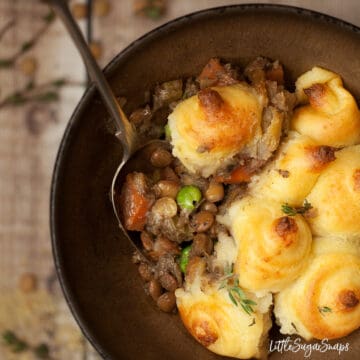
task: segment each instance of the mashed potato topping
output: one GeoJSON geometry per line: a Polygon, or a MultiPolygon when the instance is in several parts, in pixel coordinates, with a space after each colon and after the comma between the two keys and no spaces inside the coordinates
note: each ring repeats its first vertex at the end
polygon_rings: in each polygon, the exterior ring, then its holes
{"type": "Polygon", "coordinates": [[[261,118],[264,105],[262,97],[249,85],[242,83],[228,86],[209,88],[202,90],[197,94],[179,104],[169,117],[169,125],[172,137],[173,153],[189,171],[207,177],[214,174],[219,168],[231,162],[234,156],[259,138],[261,134],[261,118]]]}
{"type": "Polygon", "coordinates": [[[296,83],[296,91],[299,101],[306,104],[297,109],[292,120],[292,128],[302,134],[307,135],[320,144],[325,145],[339,147],[353,145],[359,143],[360,139],[360,113],[355,100],[351,94],[343,86],[342,80],[339,75],[319,67],[314,67],[313,69],[300,76],[296,83]]]}
{"type": "Polygon", "coordinates": [[[126,178],[121,205],[127,230],[141,231],[140,238],[145,254],[155,263],[151,264],[138,257],[139,272],[145,283],[145,289],[163,312],[174,312],[176,305],[185,326],[193,337],[206,348],[220,355],[244,359],[261,358],[267,355],[267,338],[273,310],[282,334],[296,334],[306,339],[333,339],[345,336],[360,327],[360,114],[355,99],[345,88],[339,74],[316,67],[297,78],[295,94],[285,90],[284,71],[280,62],[258,57],[241,72],[231,64],[222,64],[219,59],[210,59],[198,77],[159,84],[154,96],[153,108],[138,109],[132,116],[145,135],[165,130],[149,126],[152,115],[159,123],[159,108],[169,117],[165,132],[171,146],[149,151],[149,163],[155,167],[148,173],[133,172],[126,178]]]}
{"type": "MultiPolygon", "coordinates": [[[[290,217],[285,215],[281,210],[281,203],[275,201],[248,197],[246,197],[233,203],[229,209],[225,221],[230,224],[230,231],[237,245],[237,257],[233,271],[239,275],[240,285],[245,289],[259,293],[276,292],[284,288],[300,275],[306,265],[310,251],[312,239],[310,228],[302,216],[298,215],[290,217]]],[[[218,220],[224,221],[224,218],[218,220]]]]}
{"type": "MultiPolygon", "coordinates": [[[[308,340],[312,339],[337,338],[345,336],[360,326],[360,186],[360,145],[348,146],[360,143],[360,115],[355,101],[349,92],[343,88],[341,78],[335,73],[319,68],[315,68],[300,77],[295,85],[299,104],[305,104],[296,110],[291,125],[293,129],[284,139],[273,159],[250,183],[247,190],[224,205],[222,214],[217,216],[217,221],[225,226],[229,233],[219,234],[212,266],[224,269],[227,261],[233,264],[233,273],[237,277],[239,286],[260,304],[262,298],[275,293],[275,314],[283,334],[297,334],[308,340]],[[319,236],[313,240],[313,234],[319,236]]],[[[244,330],[249,338],[245,347],[237,347],[245,336],[239,331],[246,322],[234,306],[230,311],[231,302],[223,289],[209,289],[194,293],[191,287],[177,292],[178,306],[184,324],[198,341],[206,329],[213,329],[214,342],[203,344],[213,351],[224,355],[243,358],[260,356],[256,351],[260,333],[266,329],[256,312],[256,328],[244,330]],[[230,336],[230,328],[233,335],[237,333],[237,341],[230,336]]],[[[184,161],[183,153],[179,152],[178,137],[184,141],[186,152],[190,143],[205,144],[203,135],[191,136],[190,127],[172,119],[177,132],[174,147],[174,154],[184,161]]],[[[184,160],[192,170],[207,175],[214,173],[225,157],[191,163],[191,155],[184,160]]],[[[204,116],[209,116],[201,126],[205,126],[221,107],[212,107],[210,113],[201,108],[200,99],[190,99],[204,116]]],[[[242,147],[250,146],[243,136],[230,151],[232,142],[226,143],[229,158],[242,147]]],[[[209,146],[204,156],[221,153],[225,155],[225,146],[209,146]]],[[[259,126],[253,134],[262,134],[259,126]]],[[[221,140],[228,139],[220,132],[221,140]]],[[[239,101],[243,102],[244,97],[239,97],[239,101]]]]}
{"type": "Polygon", "coordinates": [[[269,308],[272,303],[272,298],[269,293],[262,297],[257,297],[253,294],[247,293],[248,298],[256,302],[256,309],[250,316],[240,307],[234,306],[229,297],[226,289],[219,289],[217,283],[212,283],[200,269],[204,269],[204,263],[197,265],[194,274],[190,274],[189,279],[186,284],[185,289],[178,289],[176,293],[178,309],[183,322],[186,327],[195,339],[210,350],[220,355],[230,356],[238,358],[259,358],[266,355],[265,345],[267,333],[271,326],[269,308]]]}
{"type": "Polygon", "coordinates": [[[355,243],[335,238],[314,239],[314,247],[309,265],[300,277],[286,289],[275,296],[275,307],[274,311],[278,322],[281,327],[280,331],[285,334],[297,334],[308,340],[313,338],[322,339],[332,339],[342,337],[357,329],[360,325],[360,268],[359,245],[355,243]]]}

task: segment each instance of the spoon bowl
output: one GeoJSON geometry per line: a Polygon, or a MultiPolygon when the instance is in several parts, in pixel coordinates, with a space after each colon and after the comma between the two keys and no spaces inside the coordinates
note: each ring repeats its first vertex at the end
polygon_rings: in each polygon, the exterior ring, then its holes
{"type": "Polygon", "coordinates": [[[146,173],[150,173],[154,170],[154,166],[152,166],[150,159],[151,155],[155,149],[162,148],[170,151],[170,146],[168,142],[163,140],[151,140],[144,145],[137,149],[127,161],[122,161],[118,167],[113,178],[111,186],[110,196],[114,211],[120,228],[129,240],[143,256],[147,262],[152,263],[153,261],[143,250],[140,239],[139,232],[135,231],[127,231],[123,224],[122,213],[122,206],[120,197],[121,193],[121,189],[126,179],[126,175],[135,171],[146,173]]]}

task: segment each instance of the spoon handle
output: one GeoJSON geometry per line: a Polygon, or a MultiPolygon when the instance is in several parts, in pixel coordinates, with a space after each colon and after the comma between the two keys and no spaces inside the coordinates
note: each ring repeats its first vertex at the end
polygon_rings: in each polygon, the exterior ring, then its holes
{"type": "Polygon", "coordinates": [[[123,157],[123,163],[127,160],[135,149],[136,141],[137,136],[133,127],[128,120],[125,114],[121,108],[108,82],[93,56],[78,26],[71,13],[65,0],[46,0],[52,7],[56,14],[62,21],[82,57],[84,63],[91,79],[95,84],[108,110],[114,121],[116,128],[116,136],[122,143],[124,152],[123,157]]]}

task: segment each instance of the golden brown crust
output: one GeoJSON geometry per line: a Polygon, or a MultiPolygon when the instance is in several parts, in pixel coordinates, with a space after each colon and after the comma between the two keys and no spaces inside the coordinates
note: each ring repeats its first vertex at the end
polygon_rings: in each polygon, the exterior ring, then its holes
{"type": "Polygon", "coordinates": [[[317,83],[304,90],[304,92],[308,97],[309,101],[312,107],[319,108],[326,104],[326,85],[319,83],[317,83]]]}
{"type": "Polygon", "coordinates": [[[198,96],[200,105],[207,114],[211,116],[214,112],[215,114],[218,112],[222,111],[224,106],[224,101],[218,92],[210,88],[206,88],[199,91],[198,96]]]}
{"type": "Polygon", "coordinates": [[[234,107],[224,100],[216,89],[207,88],[200,91],[198,95],[199,104],[205,116],[201,117],[197,121],[192,123],[191,133],[193,138],[199,139],[199,147],[202,147],[209,151],[217,149],[232,149],[241,148],[253,135],[255,126],[259,123],[259,118],[252,110],[247,107],[239,106],[234,107]]]}
{"type": "Polygon", "coordinates": [[[292,217],[282,216],[281,203],[270,200],[247,197],[233,203],[229,210],[229,223],[231,223],[231,233],[238,245],[237,257],[234,267],[235,273],[239,275],[240,284],[243,288],[253,291],[268,291],[275,292],[279,291],[288,285],[301,274],[307,262],[311,247],[312,237],[309,227],[303,218],[299,215],[292,217]]]}
{"type": "Polygon", "coordinates": [[[296,109],[291,124],[292,128],[302,134],[310,137],[315,140],[318,144],[339,147],[357,144],[360,142],[360,113],[354,98],[343,86],[341,78],[336,74],[320,68],[316,67],[297,78],[296,84],[296,92],[299,101],[307,104],[296,109]]]}
{"type": "Polygon", "coordinates": [[[281,145],[273,162],[270,163],[260,175],[257,181],[250,186],[253,194],[258,197],[270,198],[282,202],[291,204],[293,206],[302,206],[304,200],[311,191],[322,171],[330,165],[335,158],[335,148],[327,146],[320,146],[308,136],[302,135],[291,131],[286,139],[281,145]]]}
{"type": "Polygon", "coordinates": [[[356,241],[333,238],[315,238],[313,242],[313,249],[311,259],[306,269],[295,282],[275,296],[275,303],[274,312],[283,334],[297,334],[308,340],[313,338],[320,339],[334,339],[343,337],[360,327],[360,308],[359,304],[360,294],[360,262],[358,245],[356,241]],[[295,330],[292,324],[296,325],[295,330]]]}
{"type": "Polygon", "coordinates": [[[296,235],[298,231],[298,227],[295,220],[294,219],[287,216],[285,216],[275,220],[274,225],[275,231],[283,241],[285,246],[286,247],[290,246],[296,238],[296,235]]]}
{"type": "MultiPolygon", "coordinates": [[[[211,324],[211,320],[206,318],[205,316],[201,316],[197,317],[195,316],[193,321],[189,322],[184,321],[185,326],[195,339],[199,342],[204,346],[207,347],[216,342],[219,336],[213,322],[211,324]]],[[[210,309],[208,304],[198,303],[193,306],[190,310],[190,313],[186,313],[186,311],[180,304],[179,309],[180,315],[183,319],[186,318],[190,318],[194,315],[191,314],[202,314],[211,313],[219,310],[215,307],[211,306],[210,309]]]]}
{"type": "Polygon", "coordinates": [[[360,145],[345,148],[336,152],[336,160],[330,163],[321,173],[315,185],[310,193],[307,197],[308,200],[317,211],[317,216],[308,219],[314,234],[318,236],[338,236],[346,238],[360,238],[360,202],[359,179],[360,159],[360,145]]]}
{"type": "Polygon", "coordinates": [[[319,172],[323,170],[328,164],[336,159],[335,154],[336,148],[328,146],[314,146],[308,148],[308,154],[312,162],[311,166],[311,170],[315,172],[319,172]]]}
{"type": "Polygon", "coordinates": [[[354,291],[346,289],[342,290],[341,290],[338,295],[338,299],[340,306],[344,307],[344,310],[351,309],[357,306],[359,302],[359,298],[358,297],[355,293],[354,291]]]}
{"type": "Polygon", "coordinates": [[[180,289],[176,290],[177,304],[180,316],[185,326],[189,332],[197,341],[210,350],[220,355],[234,357],[242,359],[257,358],[265,351],[264,346],[264,341],[270,326],[270,321],[268,310],[272,300],[270,296],[259,299],[249,293],[245,293],[247,298],[251,299],[258,304],[254,307],[254,311],[250,316],[239,306],[235,306],[229,298],[228,292],[224,289],[219,290],[217,286],[208,285],[202,290],[198,287],[205,279],[200,277],[196,279],[195,283],[187,283],[188,290],[180,289]]]}
{"type": "MultiPolygon", "coordinates": [[[[169,116],[168,120],[172,136],[173,153],[190,172],[195,172],[205,177],[215,174],[219,169],[223,169],[234,162],[234,156],[247,149],[249,157],[256,153],[258,143],[262,135],[261,125],[264,100],[252,87],[245,83],[239,83],[234,85],[205,88],[195,95],[181,102],[169,116]]],[[[280,131],[282,122],[279,123],[280,131]]]]}
{"type": "Polygon", "coordinates": [[[354,172],[353,178],[354,182],[354,190],[358,192],[359,191],[360,193],[360,169],[356,169],[354,172]]]}
{"type": "Polygon", "coordinates": [[[359,265],[359,260],[350,255],[327,254],[322,256],[319,260],[320,265],[311,273],[301,298],[296,300],[296,311],[297,315],[315,338],[320,339],[326,338],[331,339],[339,338],[347,335],[360,326],[360,310],[358,306],[358,300],[360,289],[356,282],[358,277],[359,265]],[[353,278],[341,280],[345,284],[337,283],[331,284],[331,278],[337,279],[337,274],[342,273],[353,278]],[[322,313],[322,307],[325,305],[330,308],[330,312],[322,313]],[[324,287],[330,284],[325,292],[324,287]]]}

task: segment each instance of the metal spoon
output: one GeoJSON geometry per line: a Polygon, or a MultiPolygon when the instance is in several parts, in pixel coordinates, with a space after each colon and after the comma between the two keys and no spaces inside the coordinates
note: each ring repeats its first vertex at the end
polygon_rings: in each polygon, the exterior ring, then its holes
{"type": "Polygon", "coordinates": [[[139,234],[134,232],[129,234],[122,223],[120,213],[119,191],[125,180],[126,175],[131,171],[147,171],[151,170],[150,166],[149,156],[155,148],[161,147],[168,148],[169,144],[167,142],[159,140],[153,140],[145,144],[141,145],[134,128],[129,121],[119,104],[105,77],[91,53],[87,44],[78,26],[71,13],[65,0],[45,0],[50,4],[57,15],[61,19],[73,41],[81,55],[84,63],[91,79],[95,84],[113,120],[116,127],[116,131],[115,136],[119,139],[123,149],[123,156],[121,162],[116,171],[112,181],[110,195],[114,211],[121,229],[136,250],[140,252],[148,262],[152,262],[143,249],[140,243],[139,234]]]}

